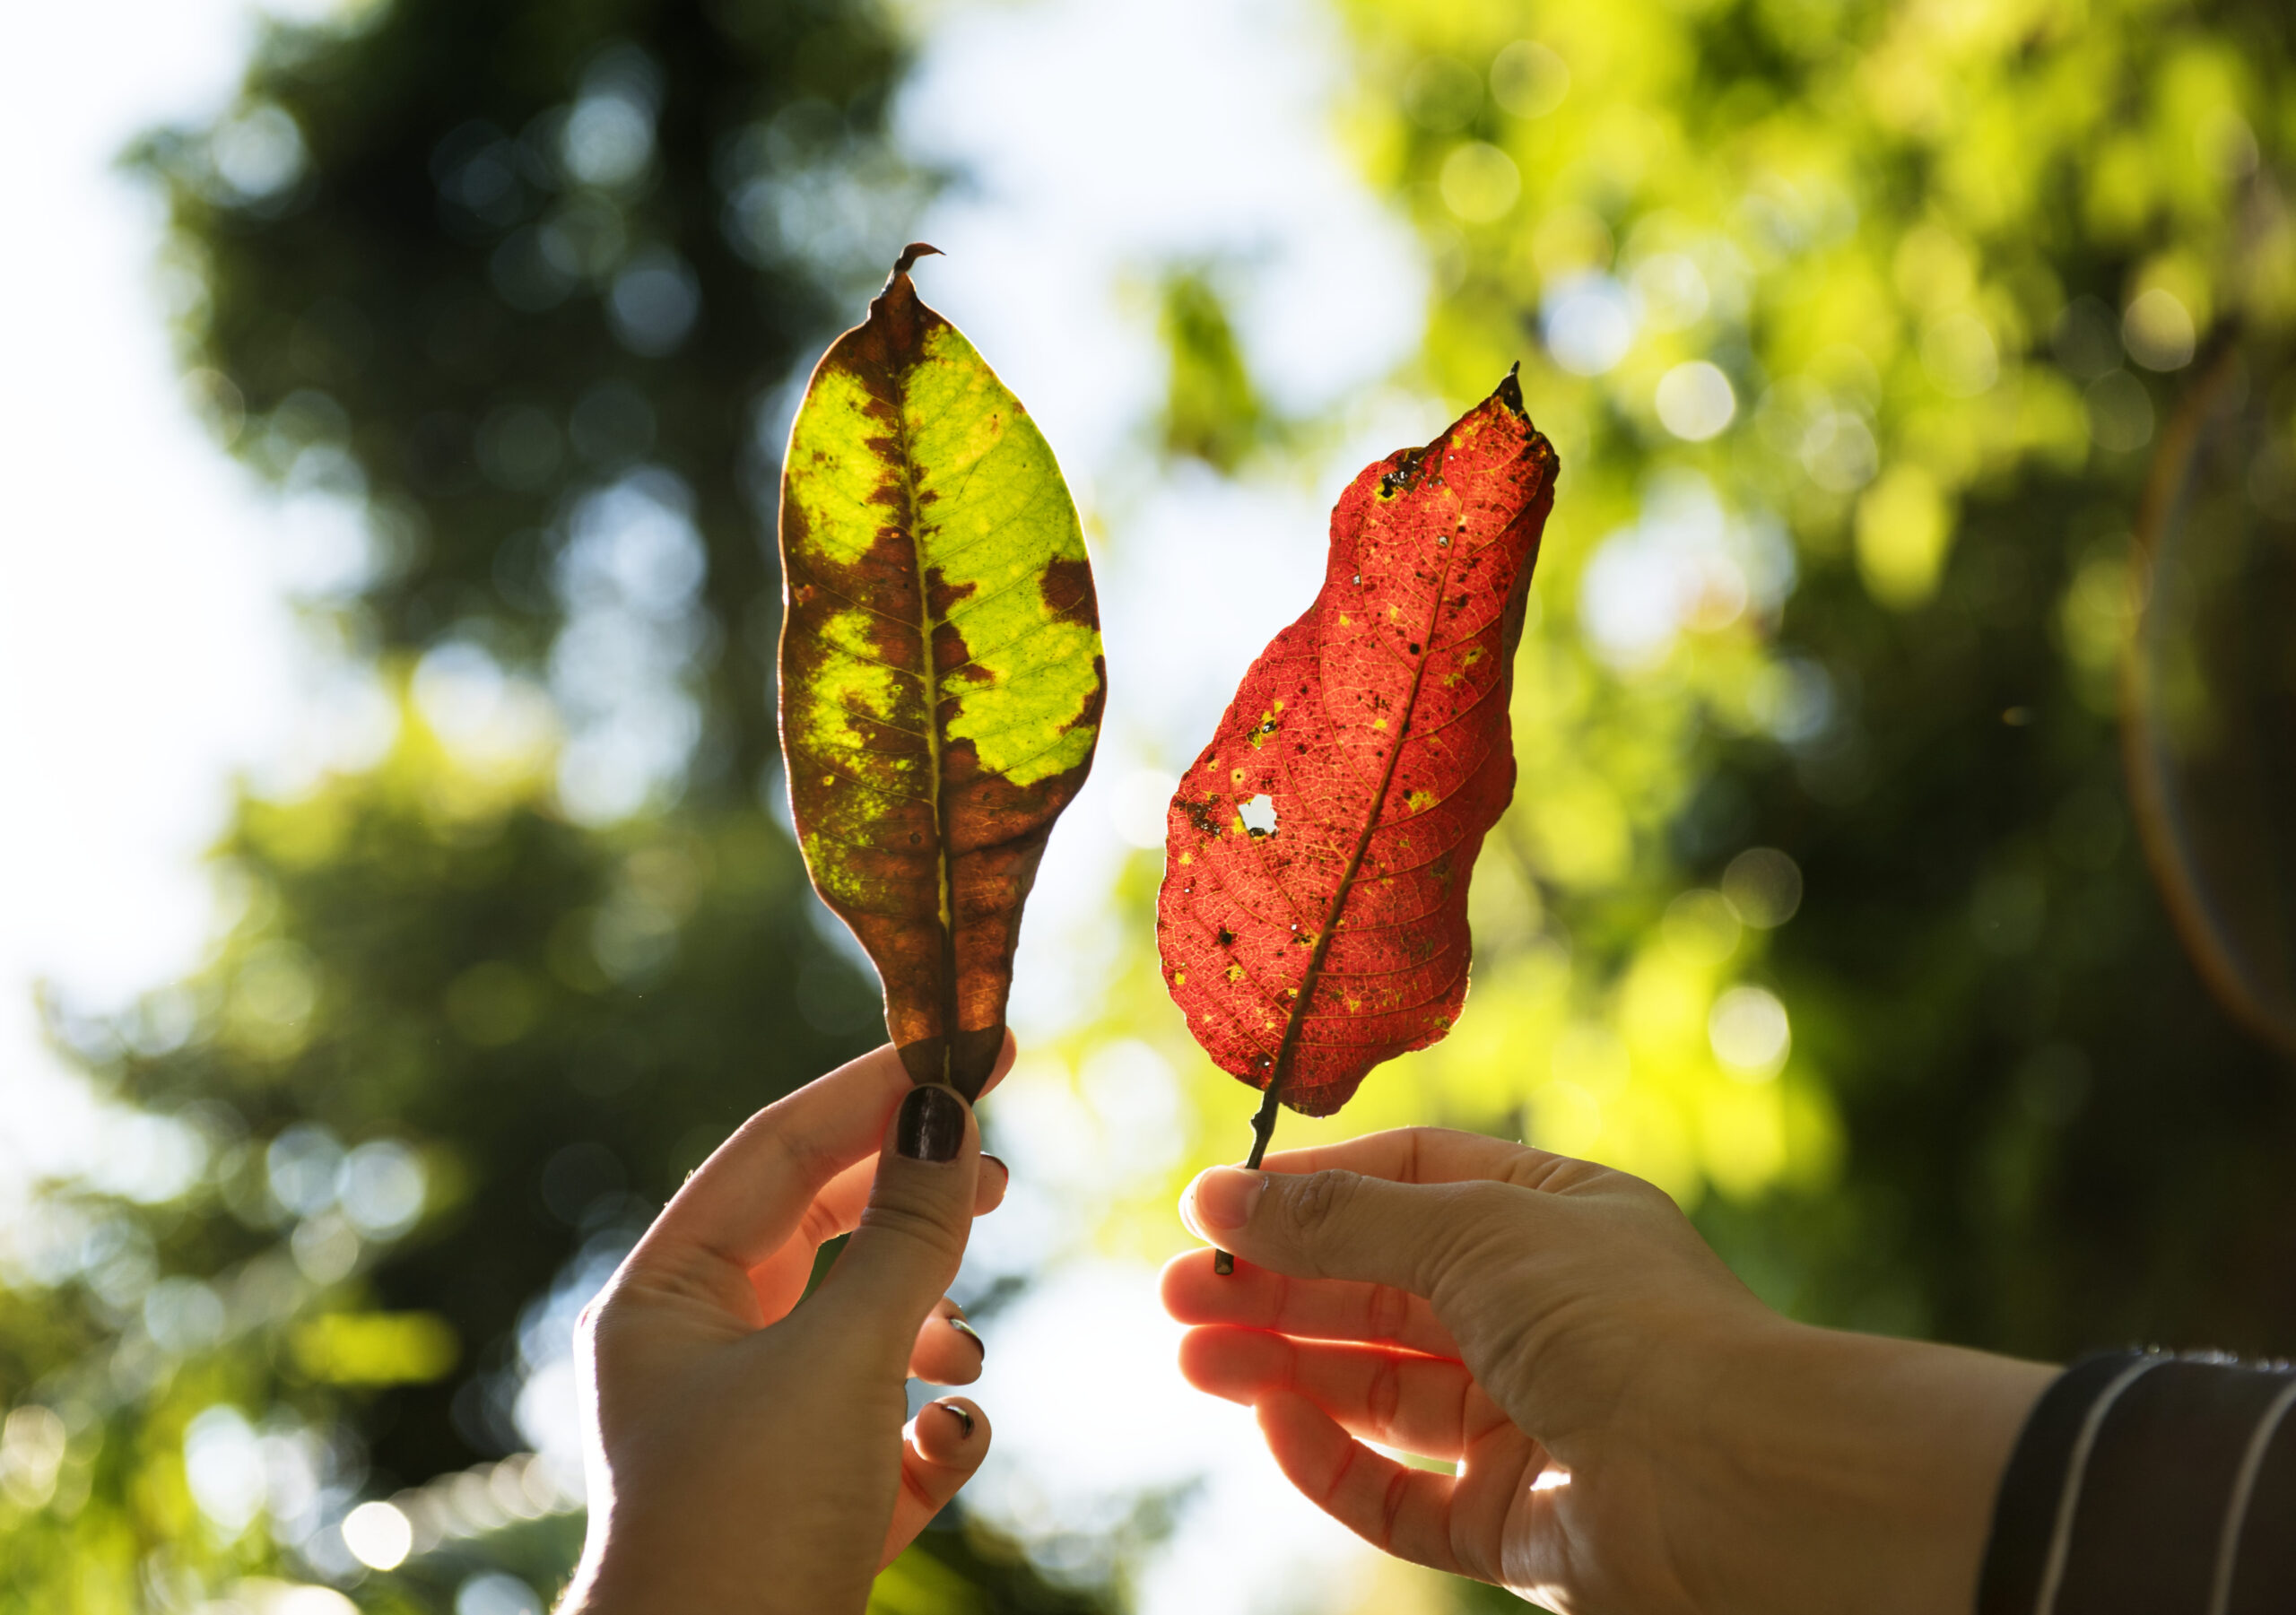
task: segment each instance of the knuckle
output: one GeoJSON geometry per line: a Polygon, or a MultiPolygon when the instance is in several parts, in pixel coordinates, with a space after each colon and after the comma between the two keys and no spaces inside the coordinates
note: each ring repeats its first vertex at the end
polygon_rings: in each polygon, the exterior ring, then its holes
{"type": "Polygon", "coordinates": [[[1525,1148],[1509,1158],[1497,1181],[1517,1188],[1545,1192],[1566,1190],[1571,1186],[1574,1173],[1586,1166],[1573,1158],[1556,1155],[1544,1150],[1525,1148]]]}
{"type": "Polygon", "coordinates": [[[1375,1428],[1384,1430],[1391,1428],[1400,1406],[1403,1393],[1400,1365],[1395,1358],[1382,1359],[1376,1368],[1367,1390],[1367,1411],[1375,1428]]]}
{"type": "Polygon", "coordinates": [[[934,1256],[952,1263],[961,1259],[965,1243],[964,1233],[953,1228],[932,1208],[893,1200],[873,1203],[864,1211],[858,1227],[872,1231],[878,1237],[918,1247],[934,1256]]]}
{"type": "Polygon", "coordinates": [[[1383,1549],[1391,1547],[1396,1539],[1402,1515],[1409,1496],[1409,1472],[1400,1468],[1388,1477],[1384,1486],[1378,1509],[1378,1541],[1383,1549]]]}
{"type": "Polygon", "coordinates": [[[836,1237],[839,1231],[835,1215],[817,1199],[807,1210],[802,1218],[797,1236],[798,1239],[807,1246],[817,1246],[836,1237]]]}
{"type": "Polygon", "coordinates": [[[618,1342],[628,1335],[628,1296],[625,1285],[613,1281],[578,1312],[572,1332],[572,1342],[576,1355],[598,1363],[616,1354],[618,1342]]]}
{"type": "Polygon", "coordinates": [[[1336,1168],[1326,1168],[1290,1180],[1276,1203],[1281,1231],[1305,1247],[1344,1215],[1361,1190],[1359,1177],[1353,1173],[1336,1168]]]}
{"type": "Polygon", "coordinates": [[[1425,1157],[1427,1145],[1437,1130],[1422,1126],[1413,1126],[1405,1130],[1405,1149],[1402,1180],[1407,1183],[1421,1183],[1425,1181],[1425,1157]]]}
{"type": "Polygon", "coordinates": [[[780,1158],[784,1172],[796,1182],[819,1187],[834,1177],[843,1165],[817,1136],[787,1124],[787,1117],[777,1115],[773,1107],[753,1116],[745,1126],[761,1129],[774,1154],[780,1158]]]}
{"type": "Polygon", "coordinates": [[[1401,1181],[1427,1184],[1448,1181],[1450,1172],[1445,1162],[1465,1149],[1480,1149],[1492,1142],[1488,1133],[1428,1124],[1416,1124],[1396,1130],[1406,1142],[1401,1181]]]}
{"type": "Polygon", "coordinates": [[[1410,1320],[1413,1297],[1394,1285],[1374,1284],[1366,1298],[1367,1332],[1373,1341],[1394,1342],[1401,1341],[1410,1320]]]}
{"type": "Polygon", "coordinates": [[[1535,1190],[1541,1187],[1550,1175],[1552,1163],[1551,1159],[1544,1159],[1539,1155],[1526,1150],[1509,1158],[1496,1181],[1516,1187],[1535,1190]]]}
{"type": "Polygon", "coordinates": [[[613,1273],[580,1309],[576,1316],[574,1332],[577,1341],[593,1341],[613,1327],[614,1322],[627,1307],[633,1277],[626,1268],[613,1273]]]}

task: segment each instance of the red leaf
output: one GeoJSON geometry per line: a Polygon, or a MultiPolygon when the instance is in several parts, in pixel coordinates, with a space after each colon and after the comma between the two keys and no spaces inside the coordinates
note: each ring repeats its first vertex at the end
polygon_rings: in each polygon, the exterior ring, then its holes
{"type": "Polygon", "coordinates": [[[1400,451],[1361,473],[1334,509],[1326,577],[1314,604],[1253,664],[1211,742],[1182,779],[1168,814],[1168,865],[1159,900],[1159,942],[1167,985],[1197,1039],[1222,1068],[1309,1116],[1341,1107],[1376,1064],[1442,1038],[1465,1000],[1471,942],[1465,911],[1469,879],[1484,836],[1511,799],[1515,775],[1508,708],[1526,598],[1559,464],[1551,444],[1530,424],[1514,375],[1425,449],[1400,451]]]}

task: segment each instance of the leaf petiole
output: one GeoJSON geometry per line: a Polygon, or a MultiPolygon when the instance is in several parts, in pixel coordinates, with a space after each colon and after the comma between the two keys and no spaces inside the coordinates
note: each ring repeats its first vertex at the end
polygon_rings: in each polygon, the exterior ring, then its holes
{"type": "MultiPolygon", "coordinates": [[[[1257,1170],[1261,1167],[1275,1125],[1280,1104],[1279,1072],[1273,1075],[1265,1091],[1263,1100],[1252,1121],[1254,1142],[1245,1165],[1245,1170],[1257,1170]]],[[[1234,1259],[1232,1254],[1222,1249],[1215,1252],[1214,1271],[1216,1274],[1226,1276],[1233,1273],[1234,1259]]]]}

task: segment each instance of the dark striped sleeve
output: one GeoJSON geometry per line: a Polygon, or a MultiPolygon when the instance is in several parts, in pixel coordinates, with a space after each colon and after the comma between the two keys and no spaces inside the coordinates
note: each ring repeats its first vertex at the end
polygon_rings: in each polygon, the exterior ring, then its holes
{"type": "Polygon", "coordinates": [[[2130,1351],[2092,1356],[2060,1375],[2031,1412],[2001,1483],[1977,1601],[1978,1615],[2252,1615],[2296,1611],[2296,1375],[2285,1367],[2249,1368],[2223,1359],[2130,1351]]]}

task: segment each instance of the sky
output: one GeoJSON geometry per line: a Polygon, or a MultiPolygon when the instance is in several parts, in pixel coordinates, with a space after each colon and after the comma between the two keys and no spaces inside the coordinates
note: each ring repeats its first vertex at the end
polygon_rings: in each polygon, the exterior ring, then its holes
{"type": "MultiPolygon", "coordinates": [[[[1355,178],[1331,132],[1342,58],[1327,17],[1306,0],[964,1],[922,11],[923,50],[895,119],[904,146],[966,177],[917,227],[946,254],[918,270],[920,291],[964,329],[1036,414],[1067,469],[1094,540],[1112,694],[1096,776],[1052,843],[1022,947],[1013,1019],[1024,1042],[1063,1029],[1096,985],[1099,895],[1133,845],[1161,838],[1161,803],[1254,653],[1308,602],[1319,575],[1328,492],[1367,461],[1440,428],[1437,406],[1389,385],[1417,343],[1427,280],[1410,232],[1355,178]],[[1231,482],[1193,469],[1154,474],[1141,450],[1161,376],[1147,287],[1171,263],[1217,264],[1256,373],[1282,408],[1335,420],[1338,435],[1309,474],[1231,482]]],[[[13,369],[0,416],[0,1209],[30,1173],[89,1168],[119,1131],[38,1040],[33,985],[91,1010],[116,1007],[194,968],[222,918],[200,854],[224,824],[235,777],[285,792],[327,763],[334,669],[291,616],[292,517],[218,448],[186,404],[167,334],[170,291],[157,200],[115,165],[138,130],[224,107],[253,32],[244,0],[83,0],[0,13],[0,177],[20,213],[42,220],[39,251],[0,256],[0,344],[13,369]]],[[[996,1317],[980,1397],[998,1431],[975,1506],[1056,1557],[1112,1528],[1147,1489],[1178,1497],[1173,1532],[1135,1570],[1144,1615],[1350,1607],[1367,1575],[1360,1547],[1282,1484],[1246,1411],[1203,1399],[1180,1384],[1149,1269],[1099,1260],[1057,1238],[1126,1166],[1152,1170],[1172,1075],[1143,1044],[1098,1051],[1084,1091],[1135,1097],[1119,1117],[1083,1116],[1059,1082],[1011,1084],[990,1130],[1035,1196],[1019,1195],[1004,1254],[1050,1263],[1020,1304],[996,1317]]]]}
{"type": "Polygon", "coordinates": [[[36,250],[11,249],[0,262],[0,345],[11,371],[0,402],[0,1168],[75,1166],[97,1147],[87,1107],[39,1043],[31,989],[38,981],[87,1009],[116,1007],[191,968],[212,932],[213,897],[198,855],[223,826],[234,775],[283,762],[292,747],[302,649],[281,597],[274,513],[250,477],[217,450],[186,404],[172,358],[159,201],[113,167],[130,138],[156,121],[208,114],[226,103],[251,37],[250,14],[238,0],[95,0],[0,11],[0,185],[15,216],[39,220],[36,250]]]}

